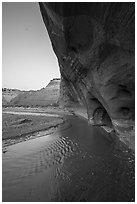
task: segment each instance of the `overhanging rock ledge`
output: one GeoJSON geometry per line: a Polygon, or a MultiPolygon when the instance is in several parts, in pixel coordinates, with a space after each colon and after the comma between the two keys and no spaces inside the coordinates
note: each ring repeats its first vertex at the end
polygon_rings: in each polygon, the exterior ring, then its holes
{"type": "Polygon", "coordinates": [[[127,144],[130,148],[134,149],[134,132],[135,94],[135,72],[134,74],[135,54],[135,3],[130,2],[122,3],[118,2],[98,3],[68,2],[48,3],[40,2],[40,10],[52,44],[53,49],[58,59],[61,75],[60,105],[67,107],[72,110],[78,112],[82,111],[86,113],[90,124],[104,127],[110,131],[116,131],[122,141],[127,144]]]}

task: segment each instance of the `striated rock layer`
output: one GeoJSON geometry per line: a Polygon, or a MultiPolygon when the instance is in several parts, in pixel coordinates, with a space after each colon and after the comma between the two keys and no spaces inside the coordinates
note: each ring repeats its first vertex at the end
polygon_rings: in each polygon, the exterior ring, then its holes
{"type": "Polygon", "coordinates": [[[60,89],[60,79],[55,78],[57,79],[52,79],[46,87],[36,91],[32,90],[28,91],[20,91],[18,95],[12,99],[9,103],[7,103],[6,105],[3,100],[3,105],[5,104],[5,106],[18,107],[18,106],[29,107],[39,107],[54,106],[58,106],[58,102],[60,89]]]}
{"type": "Polygon", "coordinates": [[[135,20],[134,16],[135,12],[135,3],[129,2],[95,3],[71,2],[45,3],[39,3],[42,16],[52,44],[53,49],[58,59],[61,75],[61,80],[60,103],[63,106],[77,107],[82,105],[87,113],[89,122],[91,124],[106,127],[109,131],[113,130],[118,134],[120,139],[126,143],[129,147],[134,148],[134,133],[135,91],[135,85],[134,67],[135,61],[134,57],[135,50],[134,46],[135,34],[135,20]]]}

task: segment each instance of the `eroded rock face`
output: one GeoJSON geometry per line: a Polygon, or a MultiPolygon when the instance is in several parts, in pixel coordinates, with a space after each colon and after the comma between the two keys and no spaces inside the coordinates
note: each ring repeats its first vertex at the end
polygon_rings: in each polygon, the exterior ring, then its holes
{"type": "MultiPolygon", "coordinates": [[[[42,3],[40,5],[40,9],[52,43],[53,49],[58,59],[62,80],[61,84],[66,88],[67,97],[75,104],[83,104],[87,113],[89,121],[92,125],[96,125],[105,126],[112,130],[116,131],[122,141],[132,148],[134,148],[134,126],[135,94],[134,55],[135,51],[134,46],[135,31],[134,16],[135,3],[131,3],[82,3],[83,2],[75,3],[42,3]]],[[[69,100],[62,101],[64,92],[61,87],[60,103],[67,106],[69,100]]]]}
{"type": "Polygon", "coordinates": [[[60,91],[60,79],[59,79],[55,78],[57,79],[52,79],[46,87],[39,90],[33,91],[35,90],[25,91],[20,91],[18,95],[11,100],[10,103],[7,104],[7,106],[16,107],[22,107],[20,106],[27,107],[41,107],[54,106],[58,106],[58,102],[60,91]]]}

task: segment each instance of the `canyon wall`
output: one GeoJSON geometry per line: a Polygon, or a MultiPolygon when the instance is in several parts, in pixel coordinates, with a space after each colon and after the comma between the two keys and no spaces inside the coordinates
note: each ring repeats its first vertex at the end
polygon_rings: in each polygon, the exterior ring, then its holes
{"type": "Polygon", "coordinates": [[[121,140],[129,146],[129,147],[134,148],[134,124],[135,102],[135,75],[134,71],[135,58],[135,3],[131,2],[120,2],[96,3],[90,2],[86,3],[80,2],[69,2],[47,3],[41,2],[39,4],[41,13],[51,41],[53,49],[58,59],[58,63],[60,68],[61,76],[60,105],[65,106],[70,106],[75,108],[80,106],[84,107],[88,120],[91,125],[96,125],[108,128],[109,131],[115,131],[121,140]]]}

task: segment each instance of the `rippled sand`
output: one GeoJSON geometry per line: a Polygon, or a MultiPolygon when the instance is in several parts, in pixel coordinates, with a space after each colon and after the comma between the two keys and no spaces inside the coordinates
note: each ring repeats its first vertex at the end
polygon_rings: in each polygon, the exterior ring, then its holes
{"type": "MultiPolygon", "coordinates": [[[[86,121],[83,120],[74,116],[68,116],[69,128],[64,130],[57,131],[52,134],[31,140],[22,142],[8,147],[6,152],[3,156],[3,201],[14,201],[22,202],[31,201],[35,202],[42,201],[44,202],[49,201],[95,201],[101,202],[114,201],[134,201],[134,153],[132,152],[124,145],[116,139],[110,140],[107,139],[110,135],[98,127],[89,127],[86,121]]],[[[115,137],[113,134],[111,137],[115,137]]]]}

